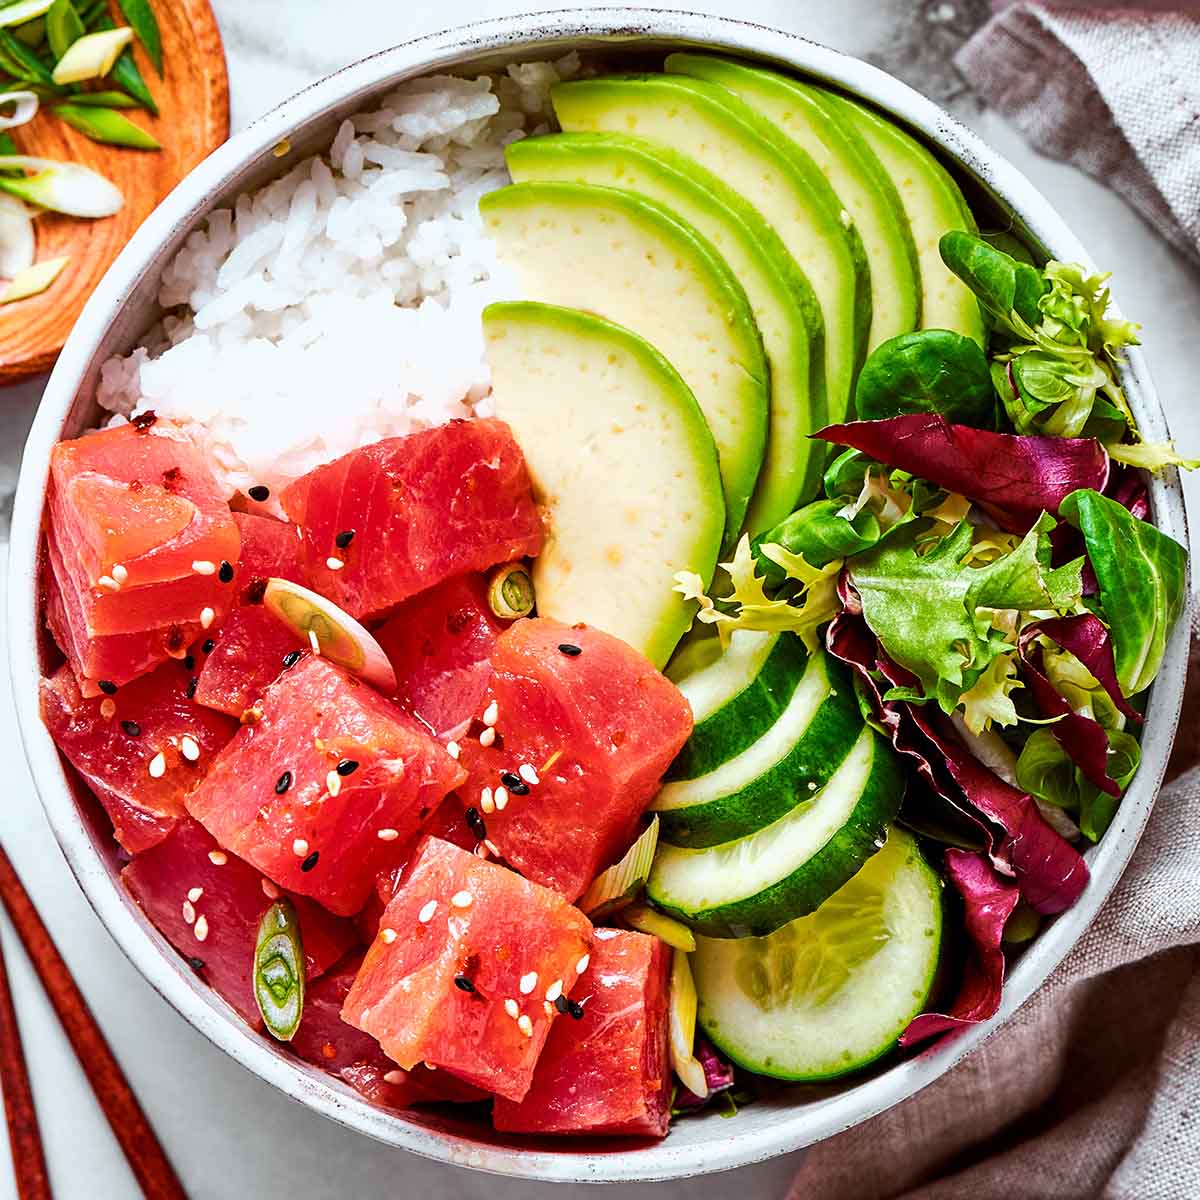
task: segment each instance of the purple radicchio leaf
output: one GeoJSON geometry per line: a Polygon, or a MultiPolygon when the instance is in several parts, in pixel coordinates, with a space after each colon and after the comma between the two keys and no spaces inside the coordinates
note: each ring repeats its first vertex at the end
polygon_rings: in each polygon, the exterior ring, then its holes
{"type": "Polygon", "coordinates": [[[1120,785],[1108,775],[1109,738],[1103,727],[1094,719],[1073,711],[1066,699],[1057,691],[1044,671],[1042,650],[1035,640],[1042,635],[1075,656],[1100,683],[1120,712],[1137,723],[1142,723],[1142,716],[1128,704],[1117,681],[1111,642],[1107,629],[1095,615],[1087,614],[1041,621],[1026,627],[1020,634],[1019,650],[1025,678],[1042,717],[1059,718],[1049,728],[1066,753],[1094,785],[1115,798],[1121,795],[1120,785]]]}
{"type": "Polygon", "coordinates": [[[708,1096],[701,1098],[680,1084],[674,1098],[673,1108],[677,1110],[700,1109],[710,1102],[716,1095],[733,1087],[735,1082],[734,1070],[731,1064],[724,1060],[706,1038],[697,1033],[693,1052],[703,1068],[708,1088],[708,1096]]]}
{"type": "Polygon", "coordinates": [[[1094,438],[1062,438],[1003,434],[952,423],[937,414],[907,414],[881,420],[849,422],[824,428],[813,437],[854,448],[894,468],[904,470],[979,503],[1005,530],[1025,534],[1044,510],[1056,515],[1062,499],[1079,488],[1092,488],[1103,492],[1109,477],[1109,456],[1094,438]]]}
{"type": "Polygon", "coordinates": [[[1001,875],[983,853],[950,848],[944,854],[945,874],[962,898],[965,930],[968,938],[968,951],[958,992],[947,1013],[925,1013],[914,1018],[900,1038],[901,1046],[911,1046],[938,1034],[989,1019],[999,1008],[1005,972],[1005,959],[1001,944],[1005,925],[1018,900],[1019,890],[1015,882],[1001,875]]]}

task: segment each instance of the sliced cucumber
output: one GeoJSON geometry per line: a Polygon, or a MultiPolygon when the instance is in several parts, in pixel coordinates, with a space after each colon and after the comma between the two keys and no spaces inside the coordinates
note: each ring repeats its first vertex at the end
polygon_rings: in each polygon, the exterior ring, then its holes
{"type": "MultiPolygon", "coordinates": [[[[662,839],[679,846],[712,847],[748,836],[772,824],[796,807],[809,801],[828,781],[850,751],[864,726],[851,684],[822,652],[810,657],[784,708],[755,741],[705,774],[665,784],[652,805],[663,821],[662,839]]],[[[727,745],[736,737],[736,719],[731,717],[727,745]]],[[[739,705],[740,696],[727,707],[739,705]]]]}
{"type": "Polygon", "coordinates": [[[750,836],[701,850],[661,845],[647,887],[647,895],[659,907],[702,932],[718,938],[768,934],[790,921],[813,911],[859,870],[865,861],[881,847],[887,827],[897,814],[904,791],[905,775],[889,747],[868,727],[864,727],[853,747],[824,787],[778,820],[750,836]]]}
{"type": "Polygon", "coordinates": [[[699,938],[690,962],[699,996],[699,1020],[707,1036],[734,1062],[757,1073],[792,1081],[816,1081],[834,1078],[864,1066],[894,1048],[901,1033],[926,1004],[936,975],[942,933],[942,885],[908,833],[893,827],[882,850],[815,912],[788,924],[767,937],[735,940],[699,938]]]}
{"type": "Polygon", "coordinates": [[[739,754],[765,733],[787,706],[804,671],[807,655],[801,639],[792,633],[767,633],[744,630],[735,632],[726,651],[707,667],[674,681],[691,706],[694,720],[693,733],[673,764],[667,777],[672,780],[687,780],[702,776],[739,754]]]}

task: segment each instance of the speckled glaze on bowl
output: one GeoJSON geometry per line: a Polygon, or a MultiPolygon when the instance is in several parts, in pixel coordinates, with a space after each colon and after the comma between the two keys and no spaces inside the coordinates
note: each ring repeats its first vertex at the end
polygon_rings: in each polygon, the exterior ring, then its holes
{"type": "MultiPolygon", "coordinates": [[[[729,1121],[714,1114],[681,1122],[661,1144],[561,1142],[500,1136],[484,1122],[439,1112],[398,1117],[371,1106],[339,1081],[296,1061],[253,1033],[188,969],[119,886],[114,845],[102,816],[62,764],[38,714],[37,685],[39,675],[38,550],[49,455],[59,437],[76,435],[97,418],[92,396],[101,363],[113,353],[126,353],[157,316],[155,300],[160,274],[195,223],[213,208],[282,172],[272,148],[288,136],[297,156],[326,147],[341,119],[370,105],[400,81],[432,71],[473,71],[580,49],[618,57],[656,54],[675,47],[708,48],[764,60],[862,97],[921,135],[965,183],[976,206],[988,207],[1056,258],[1091,262],[1065,221],[1021,174],[941,109],[881,70],[798,37],[745,22],[631,7],[533,14],[478,23],[379,52],[301,92],[230,140],[184,179],[135,235],[87,304],[54,369],[27,445],[13,516],[8,596],[11,667],[22,736],[43,806],[72,870],[103,923],[147,980],[198,1030],[258,1076],[319,1113],[385,1143],[452,1164],[525,1178],[564,1181],[662,1180],[721,1171],[794,1150],[839,1132],[915,1094],[978,1046],[1031,995],[1077,940],[1121,875],[1148,817],[1170,752],[1181,704],[1186,658],[1185,621],[1175,633],[1150,699],[1142,766],[1106,837],[1088,856],[1093,881],[1079,903],[1038,936],[1012,969],[996,1018],[928,1051],[839,1085],[784,1089],[729,1121]]],[[[1165,439],[1169,433],[1140,351],[1132,352],[1124,385],[1148,440],[1165,439]]],[[[1154,519],[1163,530],[1187,545],[1185,512],[1178,478],[1168,471],[1150,485],[1154,519]]]]}

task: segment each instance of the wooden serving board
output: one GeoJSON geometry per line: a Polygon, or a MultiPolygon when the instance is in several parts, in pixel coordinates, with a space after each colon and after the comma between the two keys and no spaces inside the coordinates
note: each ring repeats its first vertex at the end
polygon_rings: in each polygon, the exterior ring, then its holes
{"type": "MultiPolygon", "coordinates": [[[[31,123],[12,131],[20,153],[80,162],[102,173],[121,189],[126,201],[122,210],[111,218],[83,220],[46,212],[35,220],[36,261],[67,255],[71,260],[46,293],[0,307],[0,386],[50,370],[77,316],[102,275],[144,219],[186,173],[229,136],[229,99],[226,66],[219,30],[208,0],[156,0],[154,7],[162,34],[164,77],[160,79],[137,42],[133,54],[161,112],[157,118],[139,109],[125,110],[127,116],[153,133],[163,148],[156,152],[99,145],[66,125],[45,105],[31,123]]],[[[124,23],[114,4],[113,20],[124,23]]]]}

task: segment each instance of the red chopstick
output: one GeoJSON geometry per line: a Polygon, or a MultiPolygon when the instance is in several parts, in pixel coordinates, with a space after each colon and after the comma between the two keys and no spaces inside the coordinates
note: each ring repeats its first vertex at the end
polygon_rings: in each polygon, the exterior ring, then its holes
{"type": "MultiPolygon", "coordinates": [[[[0,897],[120,1146],[147,1200],[187,1200],[186,1194],[104,1036],[3,848],[0,846],[0,897]]],[[[7,1072],[2,1076],[7,1103],[9,1085],[7,1072]]],[[[30,1196],[50,1195],[48,1187],[44,1193],[30,1192],[30,1196]]],[[[0,1014],[0,1024],[8,1020],[8,1015],[0,1014]]],[[[36,1122],[30,1121],[36,1139],[36,1122]]],[[[26,1078],[26,1093],[32,1110],[26,1078]]]]}
{"type": "Polygon", "coordinates": [[[0,949],[0,1076],[15,1179],[20,1200],[53,1200],[51,1192],[33,1097],[2,949],[0,949]]]}

